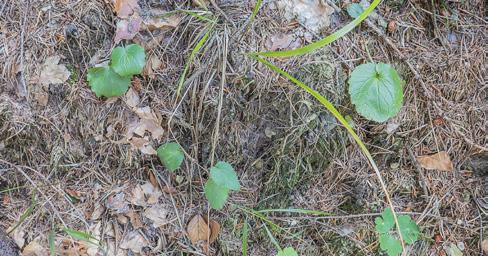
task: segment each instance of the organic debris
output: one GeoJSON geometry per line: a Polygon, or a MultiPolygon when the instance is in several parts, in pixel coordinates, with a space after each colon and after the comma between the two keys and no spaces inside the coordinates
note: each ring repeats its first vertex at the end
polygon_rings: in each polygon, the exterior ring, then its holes
{"type": "Polygon", "coordinates": [[[435,154],[422,156],[417,157],[417,160],[422,167],[428,170],[454,171],[454,167],[448,153],[444,151],[442,151],[435,154]]]}

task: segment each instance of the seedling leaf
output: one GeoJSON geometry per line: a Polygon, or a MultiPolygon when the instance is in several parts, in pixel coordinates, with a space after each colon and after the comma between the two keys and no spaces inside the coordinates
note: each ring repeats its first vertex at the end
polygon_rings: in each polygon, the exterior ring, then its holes
{"type": "Polygon", "coordinates": [[[136,44],[131,44],[124,47],[117,47],[112,51],[111,60],[111,65],[116,73],[117,73],[121,76],[129,76],[136,75],[141,73],[144,67],[145,63],[145,55],[144,48],[136,44]]]}
{"type": "Polygon", "coordinates": [[[402,247],[400,241],[388,234],[382,234],[380,237],[380,248],[385,251],[386,251],[389,256],[398,256],[402,251],[402,247]]]}
{"type": "Polygon", "coordinates": [[[348,4],[347,10],[348,14],[353,18],[356,18],[360,16],[364,11],[363,7],[358,3],[353,3],[349,5],[348,4]]]}
{"type": "Polygon", "coordinates": [[[214,167],[210,168],[210,176],[213,181],[218,185],[232,190],[239,190],[240,186],[237,175],[234,169],[229,163],[223,161],[219,161],[214,167]]]}
{"type": "Polygon", "coordinates": [[[395,224],[393,214],[390,208],[385,208],[381,216],[382,217],[378,217],[375,219],[375,223],[376,231],[381,234],[389,232],[394,226],[395,224]]]}
{"type": "Polygon", "coordinates": [[[63,228],[63,231],[70,236],[77,240],[83,241],[94,245],[99,246],[99,240],[93,236],[87,233],[80,231],[68,228],[63,228]]]}
{"type": "Polygon", "coordinates": [[[298,253],[291,247],[287,247],[282,250],[278,252],[277,256],[298,256],[298,253]]]}
{"type": "Polygon", "coordinates": [[[164,164],[166,168],[173,172],[174,171],[179,168],[182,163],[184,159],[184,155],[182,150],[179,144],[177,143],[168,143],[161,145],[157,150],[157,154],[162,163],[164,164]]]}
{"type": "Polygon", "coordinates": [[[205,195],[211,207],[211,208],[219,210],[222,209],[228,197],[229,189],[225,187],[220,186],[213,181],[213,179],[209,179],[206,183],[204,187],[204,189],[205,195]]]}
{"type": "Polygon", "coordinates": [[[354,69],[349,80],[349,92],[352,102],[355,106],[357,112],[367,119],[379,122],[384,122],[389,118],[395,116],[399,111],[402,105],[403,99],[403,82],[395,69],[389,65],[384,63],[367,63],[359,66],[354,69]]]}
{"type": "Polygon", "coordinates": [[[108,97],[115,97],[124,95],[128,89],[130,82],[130,77],[123,77],[113,71],[111,67],[107,66],[99,67],[89,68],[87,78],[92,91],[95,92],[96,96],[99,97],[103,96],[108,97]]]}
{"type": "Polygon", "coordinates": [[[400,228],[401,233],[404,240],[407,244],[412,244],[416,241],[417,241],[419,233],[420,232],[418,227],[416,223],[410,217],[410,216],[405,215],[401,215],[399,216],[398,217],[398,221],[400,228]]]}

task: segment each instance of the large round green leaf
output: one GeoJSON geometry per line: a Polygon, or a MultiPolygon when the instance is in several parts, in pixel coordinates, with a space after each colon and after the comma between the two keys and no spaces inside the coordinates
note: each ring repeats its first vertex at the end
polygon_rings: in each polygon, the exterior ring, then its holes
{"type": "Polygon", "coordinates": [[[122,76],[129,76],[136,75],[141,73],[144,67],[145,63],[145,55],[144,48],[136,44],[131,44],[124,47],[117,47],[113,49],[111,57],[111,65],[115,72],[122,76]]]}
{"type": "Polygon", "coordinates": [[[222,209],[228,197],[229,189],[225,187],[220,186],[217,184],[211,179],[209,179],[205,184],[204,189],[205,195],[211,207],[211,208],[219,210],[222,209]]]}
{"type": "Polygon", "coordinates": [[[415,221],[412,220],[410,216],[405,215],[401,215],[399,216],[398,217],[398,221],[400,228],[401,233],[404,240],[407,244],[412,244],[416,241],[417,241],[419,233],[420,233],[419,229],[415,221]]]}
{"type": "Polygon", "coordinates": [[[349,80],[349,92],[352,102],[355,106],[357,112],[367,119],[379,122],[384,122],[389,118],[395,116],[399,111],[403,102],[403,82],[395,69],[388,64],[380,63],[367,63],[359,66],[353,71],[349,80]]]}
{"type": "Polygon", "coordinates": [[[182,163],[184,159],[184,154],[179,144],[174,142],[172,143],[167,143],[160,146],[157,150],[157,154],[162,163],[171,171],[174,171],[179,168],[182,163]]]}
{"type": "Polygon", "coordinates": [[[88,69],[87,79],[92,91],[99,97],[103,96],[108,97],[115,97],[124,95],[128,89],[130,82],[130,78],[121,76],[113,71],[108,65],[103,67],[96,67],[88,69]]]}
{"type": "Polygon", "coordinates": [[[239,190],[240,186],[236,172],[235,172],[233,167],[228,163],[223,161],[219,161],[215,166],[210,168],[210,176],[217,185],[233,190],[239,190]]]}

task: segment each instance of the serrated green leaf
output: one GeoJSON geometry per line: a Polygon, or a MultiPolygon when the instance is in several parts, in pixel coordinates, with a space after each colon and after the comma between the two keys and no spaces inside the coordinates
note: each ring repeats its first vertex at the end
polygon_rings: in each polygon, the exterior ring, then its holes
{"type": "Polygon", "coordinates": [[[278,256],[298,256],[298,253],[294,250],[295,249],[291,247],[288,247],[284,248],[285,249],[279,251],[277,255],[278,256]]]}
{"type": "Polygon", "coordinates": [[[348,5],[347,10],[348,14],[353,18],[356,18],[360,16],[364,11],[363,7],[358,3],[353,3],[348,5]]]}
{"type": "Polygon", "coordinates": [[[355,106],[357,112],[367,119],[379,122],[384,122],[389,118],[394,116],[399,112],[403,102],[403,82],[395,69],[389,65],[384,63],[367,63],[356,67],[352,73],[349,80],[349,92],[352,102],[355,106]]]}
{"type": "Polygon", "coordinates": [[[381,217],[377,217],[375,220],[375,227],[377,232],[381,234],[389,232],[394,226],[395,224],[393,214],[391,208],[385,208],[385,209],[382,214],[381,217]]]}
{"type": "Polygon", "coordinates": [[[103,67],[96,67],[88,69],[87,79],[92,91],[95,92],[96,96],[99,97],[103,96],[108,97],[114,97],[121,96],[125,94],[129,87],[130,81],[130,77],[123,77],[116,73],[108,65],[103,67]]]}
{"type": "Polygon", "coordinates": [[[380,248],[384,251],[386,251],[389,256],[398,256],[402,251],[402,246],[399,240],[395,239],[395,238],[388,234],[382,234],[380,237],[380,248]]]}
{"type": "Polygon", "coordinates": [[[211,207],[211,208],[219,210],[222,209],[228,197],[229,190],[228,188],[217,185],[213,180],[214,179],[209,179],[206,183],[204,187],[204,189],[205,195],[211,207]]]}
{"type": "Polygon", "coordinates": [[[180,145],[177,143],[168,143],[161,145],[157,150],[157,154],[162,163],[164,164],[167,169],[173,172],[174,171],[180,167],[184,159],[184,155],[180,145]]]}
{"type": "Polygon", "coordinates": [[[399,216],[398,217],[398,222],[400,227],[400,231],[402,235],[403,240],[408,244],[412,244],[416,241],[417,241],[419,233],[420,232],[416,222],[413,221],[410,216],[405,215],[401,215],[399,216]]]}
{"type": "Polygon", "coordinates": [[[144,67],[145,63],[145,55],[144,48],[136,44],[131,44],[124,47],[117,47],[113,49],[111,57],[111,65],[115,72],[122,76],[129,76],[136,75],[141,73],[144,67]]]}
{"type": "Polygon", "coordinates": [[[213,181],[218,185],[232,190],[239,190],[240,186],[237,175],[233,167],[228,163],[223,161],[219,161],[215,166],[210,168],[210,176],[213,181]]]}

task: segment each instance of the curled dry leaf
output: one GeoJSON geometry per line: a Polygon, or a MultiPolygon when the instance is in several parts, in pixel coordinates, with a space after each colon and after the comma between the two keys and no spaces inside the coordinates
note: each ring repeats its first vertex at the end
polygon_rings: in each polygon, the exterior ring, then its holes
{"type": "Polygon", "coordinates": [[[163,206],[158,204],[150,207],[145,210],[143,215],[147,218],[152,221],[154,229],[165,225],[169,223],[168,218],[167,220],[168,210],[163,206]]]}
{"type": "Polygon", "coordinates": [[[133,148],[141,151],[141,153],[149,155],[155,155],[158,153],[157,152],[152,146],[147,138],[144,138],[134,137],[130,139],[129,142],[133,148]]]}
{"type": "Polygon", "coordinates": [[[47,58],[42,66],[39,78],[39,84],[58,84],[63,83],[69,79],[71,72],[63,65],[58,64],[60,60],[60,56],[52,56],[47,58]]]}
{"type": "Polygon", "coordinates": [[[162,194],[158,187],[153,186],[150,182],[147,182],[141,186],[142,189],[147,198],[147,203],[150,204],[154,204],[158,202],[159,200],[159,198],[162,194]]]}
{"type": "Polygon", "coordinates": [[[138,94],[133,88],[129,88],[125,96],[125,101],[128,106],[132,108],[135,108],[140,102],[140,98],[138,94]]]}
{"type": "Polygon", "coordinates": [[[170,29],[174,28],[178,26],[182,19],[181,15],[175,14],[174,14],[170,16],[169,17],[162,14],[151,16],[143,20],[142,29],[146,29],[150,31],[152,31],[162,29],[170,29]]]}
{"type": "Polygon", "coordinates": [[[217,238],[220,232],[221,227],[219,223],[218,222],[214,220],[210,220],[209,225],[211,233],[210,235],[209,242],[210,244],[214,242],[217,238]]]}
{"type": "Polygon", "coordinates": [[[422,156],[417,157],[417,160],[422,167],[428,170],[454,171],[454,167],[452,162],[447,152],[443,151],[442,151],[435,154],[422,156]]]}
{"type": "Polygon", "coordinates": [[[114,10],[119,18],[127,18],[134,13],[137,13],[140,9],[139,5],[138,4],[138,0],[113,0],[114,6],[114,10]]]}
{"type": "Polygon", "coordinates": [[[149,58],[146,65],[144,67],[143,73],[141,73],[145,76],[150,76],[148,77],[153,78],[155,77],[155,73],[163,68],[163,64],[157,55],[153,55],[149,57],[149,58]]]}
{"type": "Polygon", "coordinates": [[[140,15],[134,15],[126,19],[120,20],[117,22],[116,29],[115,37],[114,39],[116,44],[125,39],[125,40],[129,40],[134,38],[141,28],[142,20],[139,16],[140,15]]]}
{"type": "Polygon", "coordinates": [[[148,241],[136,230],[133,231],[129,232],[128,232],[123,238],[119,246],[119,247],[123,249],[130,250],[135,253],[141,253],[143,248],[149,245],[148,241]]]}
{"type": "Polygon", "coordinates": [[[188,224],[187,229],[187,233],[189,238],[193,244],[195,244],[200,241],[207,241],[208,238],[209,240],[211,230],[210,229],[207,223],[201,215],[195,215],[190,221],[188,224]]]}
{"type": "Polygon", "coordinates": [[[120,214],[128,212],[129,208],[127,201],[126,201],[124,192],[120,192],[115,194],[108,197],[106,204],[107,209],[108,209],[116,213],[116,214],[120,214]]]}

